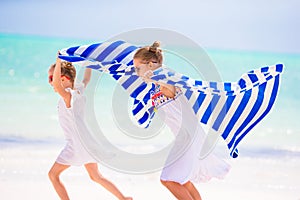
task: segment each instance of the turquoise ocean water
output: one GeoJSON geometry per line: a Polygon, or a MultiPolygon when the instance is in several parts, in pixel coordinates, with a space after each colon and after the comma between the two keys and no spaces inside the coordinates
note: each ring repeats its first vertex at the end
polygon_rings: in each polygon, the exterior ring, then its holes
{"type": "MultiPolygon", "coordinates": [[[[5,144],[16,143],[26,141],[45,141],[63,137],[62,133],[57,121],[57,112],[56,108],[58,97],[53,91],[48,83],[47,72],[49,65],[55,61],[57,51],[62,48],[77,45],[87,44],[101,41],[94,41],[58,38],[52,38],[31,36],[0,34],[0,128],[0,144],[5,144]]],[[[283,63],[285,66],[285,70],[282,76],[282,82],[279,95],[271,113],[260,123],[244,141],[245,146],[257,145],[261,147],[269,147],[272,149],[283,149],[299,155],[300,149],[300,125],[299,121],[300,101],[300,55],[296,54],[263,52],[257,52],[229,50],[205,49],[207,53],[216,66],[219,73],[224,81],[236,81],[243,73],[255,68],[278,63],[283,63]]],[[[110,90],[103,88],[101,92],[98,106],[104,116],[109,116],[111,112],[111,108],[109,108],[109,101],[105,98],[110,96],[110,90]]],[[[111,128],[115,126],[113,123],[106,123],[105,126],[111,128]]],[[[176,61],[168,60],[168,66],[172,65],[176,61]]],[[[114,83],[108,81],[108,85],[114,83]]]]}

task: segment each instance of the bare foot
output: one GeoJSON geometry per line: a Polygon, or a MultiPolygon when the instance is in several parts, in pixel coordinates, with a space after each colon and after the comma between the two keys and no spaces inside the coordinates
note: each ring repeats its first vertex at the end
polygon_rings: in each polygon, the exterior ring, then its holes
{"type": "Polygon", "coordinates": [[[133,198],[131,197],[125,197],[124,200],[133,200],[133,198]]]}

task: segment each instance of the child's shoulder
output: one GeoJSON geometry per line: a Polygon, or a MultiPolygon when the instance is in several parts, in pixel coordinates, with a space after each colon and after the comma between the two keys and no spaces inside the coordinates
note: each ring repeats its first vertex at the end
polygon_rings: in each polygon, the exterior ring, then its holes
{"type": "Polygon", "coordinates": [[[75,83],[75,84],[73,89],[69,88],[66,89],[73,95],[74,94],[83,94],[85,88],[83,83],[75,83]]]}
{"type": "Polygon", "coordinates": [[[83,94],[85,90],[85,86],[84,83],[80,82],[81,83],[76,83],[74,88],[79,94],[83,94]]]}

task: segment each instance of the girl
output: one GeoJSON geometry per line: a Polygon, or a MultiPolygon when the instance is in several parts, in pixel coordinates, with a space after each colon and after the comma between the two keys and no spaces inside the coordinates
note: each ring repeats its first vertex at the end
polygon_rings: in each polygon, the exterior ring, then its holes
{"type": "Polygon", "coordinates": [[[83,96],[84,90],[90,80],[91,74],[91,69],[86,69],[82,83],[74,86],[74,82],[76,75],[76,69],[71,63],[62,61],[57,57],[56,63],[51,66],[48,72],[49,78],[49,82],[54,89],[61,97],[61,98],[58,104],[58,112],[60,124],[64,132],[67,143],[50,170],[48,175],[57,193],[62,200],[69,200],[68,194],[64,186],[60,180],[60,174],[72,165],[84,165],[91,179],[105,188],[119,199],[122,200],[132,200],[132,197],[126,197],[119,191],[115,185],[101,175],[98,169],[98,166],[96,162],[89,154],[82,145],[77,131],[86,131],[87,128],[83,118],[84,114],[85,101],[85,97],[83,96]]]}
{"type": "MultiPolygon", "coordinates": [[[[179,200],[201,200],[201,197],[197,189],[192,182],[207,181],[213,177],[222,178],[229,170],[229,165],[219,158],[212,154],[201,160],[198,157],[204,140],[205,134],[192,109],[186,98],[182,93],[180,89],[168,84],[156,82],[156,87],[155,92],[152,96],[153,105],[157,108],[157,112],[164,121],[176,138],[174,144],[169,154],[160,178],[163,185],[179,200]]],[[[135,54],[133,58],[135,68],[139,76],[143,77],[146,82],[151,81],[148,77],[150,76],[152,71],[162,67],[163,57],[158,42],[154,42],[151,46],[139,49],[135,54]]]]}

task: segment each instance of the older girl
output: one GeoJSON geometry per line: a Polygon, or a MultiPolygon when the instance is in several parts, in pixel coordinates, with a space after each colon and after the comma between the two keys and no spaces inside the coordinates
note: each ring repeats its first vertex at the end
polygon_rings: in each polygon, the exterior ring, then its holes
{"type": "MultiPolygon", "coordinates": [[[[175,136],[175,141],[167,159],[160,178],[163,185],[179,200],[201,200],[200,194],[192,182],[202,182],[207,181],[213,177],[222,178],[229,170],[229,165],[212,153],[203,159],[199,159],[198,155],[199,155],[204,139],[206,133],[205,133],[185,96],[180,89],[171,85],[157,82],[155,92],[152,96],[153,105],[157,108],[158,113],[175,136]]],[[[152,81],[148,77],[147,73],[162,67],[163,58],[162,52],[159,48],[159,43],[155,41],[152,45],[140,49],[135,53],[133,61],[138,75],[142,77],[147,81],[152,81]]]]}

